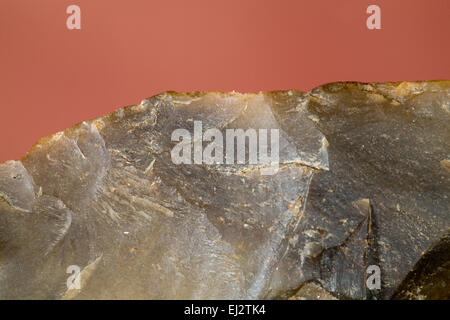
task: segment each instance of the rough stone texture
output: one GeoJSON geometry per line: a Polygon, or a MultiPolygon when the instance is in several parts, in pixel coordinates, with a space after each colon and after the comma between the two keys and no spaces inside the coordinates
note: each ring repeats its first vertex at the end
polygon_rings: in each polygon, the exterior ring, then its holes
{"type": "MultiPolygon", "coordinates": [[[[355,83],[335,83],[322,86],[306,93],[292,90],[252,94],[224,93],[164,93],[145,100],[141,104],[120,109],[104,117],[82,123],[38,142],[22,160],[0,164],[0,299],[193,299],[290,298],[305,284],[315,282],[320,289],[339,299],[390,299],[401,284],[427,250],[450,228],[449,204],[450,184],[450,80],[433,82],[369,84],[355,83]],[[261,175],[261,168],[247,164],[222,165],[172,164],[170,153],[176,142],[170,141],[174,129],[186,128],[191,134],[196,120],[203,120],[203,128],[280,129],[280,170],[275,175],[261,175]],[[366,267],[373,264],[381,266],[381,290],[366,289],[366,267]],[[81,267],[81,289],[67,288],[67,270],[72,264],[81,267]]],[[[448,284],[439,283],[441,294],[424,297],[448,297],[448,284]]],[[[440,279],[450,279],[448,269],[439,271],[440,279]]]]}
{"type": "Polygon", "coordinates": [[[337,299],[325,290],[319,285],[315,283],[311,282],[306,282],[308,283],[303,284],[296,294],[288,299],[291,300],[335,300],[337,299]]]}

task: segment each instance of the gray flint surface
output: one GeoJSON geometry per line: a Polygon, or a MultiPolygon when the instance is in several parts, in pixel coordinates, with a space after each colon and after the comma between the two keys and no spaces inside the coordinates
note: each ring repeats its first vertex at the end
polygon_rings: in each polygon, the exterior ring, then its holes
{"type": "MultiPolygon", "coordinates": [[[[396,290],[413,290],[409,273],[425,253],[450,227],[450,81],[391,83],[335,83],[322,86],[305,93],[293,90],[250,94],[207,92],[182,93],[168,92],[147,99],[138,105],[126,107],[100,118],[85,122],[39,141],[22,160],[0,164],[0,299],[286,299],[292,297],[309,297],[313,295],[343,299],[390,299],[396,290]],[[186,129],[193,134],[195,121],[202,121],[203,131],[215,128],[225,133],[225,129],[278,129],[280,142],[278,171],[272,175],[261,174],[268,165],[236,164],[173,164],[170,152],[176,144],[170,137],[175,129],[186,129]],[[381,270],[381,289],[369,290],[366,285],[368,265],[378,265],[381,270]],[[67,286],[69,266],[79,266],[80,288],[67,286]]],[[[449,290],[447,268],[440,275],[441,297],[449,290]]],[[[411,298],[429,298],[424,292],[411,298]]]]}

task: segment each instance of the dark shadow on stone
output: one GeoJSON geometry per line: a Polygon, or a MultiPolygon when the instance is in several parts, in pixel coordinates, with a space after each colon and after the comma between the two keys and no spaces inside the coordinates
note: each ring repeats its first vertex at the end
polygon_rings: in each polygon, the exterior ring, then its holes
{"type": "Polygon", "coordinates": [[[450,299],[450,230],[447,230],[441,238],[425,253],[412,270],[403,281],[394,295],[393,299],[403,300],[408,299],[433,300],[446,300],[450,299]]]}

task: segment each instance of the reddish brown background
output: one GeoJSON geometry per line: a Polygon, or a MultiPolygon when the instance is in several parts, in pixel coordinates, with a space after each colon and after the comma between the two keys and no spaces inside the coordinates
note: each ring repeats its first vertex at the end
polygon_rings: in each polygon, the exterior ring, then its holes
{"type": "Polygon", "coordinates": [[[295,88],[305,91],[323,83],[348,80],[367,81],[450,79],[450,0],[311,0],[307,1],[293,0],[156,0],[0,0],[0,161],[20,158],[39,138],[64,129],[78,122],[105,114],[121,106],[139,103],[142,99],[167,90],[185,91],[198,90],[233,90],[245,92],[295,88]],[[369,4],[378,4],[382,11],[382,30],[371,31],[366,28],[366,9],[369,4]],[[71,4],[80,5],[82,13],[82,30],[68,30],[66,26],[66,7],[71,4]]]}

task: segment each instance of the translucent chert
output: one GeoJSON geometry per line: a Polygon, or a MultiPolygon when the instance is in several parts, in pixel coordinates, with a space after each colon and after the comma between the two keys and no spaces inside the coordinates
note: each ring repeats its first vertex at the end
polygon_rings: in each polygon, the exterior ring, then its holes
{"type": "MultiPolygon", "coordinates": [[[[10,161],[0,165],[0,299],[231,299],[290,298],[306,283],[312,283],[337,298],[390,298],[422,255],[450,226],[449,200],[450,188],[448,164],[450,157],[450,81],[375,84],[337,83],[325,85],[306,93],[293,90],[250,94],[208,92],[202,93],[164,93],[145,100],[141,104],[123,108],[103,117],[82,123],[38,142],[21,161],[10,161]],[[203,130],[216,129],[225,137],[227,129],[279,130],[279,162],[273,174],[261,174],[270,164],[249,164],[249,139],[245,145],[246,162],[227,164],[192,163],[174,164],[171,152],[178,142],[172,141],[173,130],[184,129],[191,133],[199,120],[203,130]],[[381,268],[382,285],[380,290],[369,290],[366,285],[368,265],[377,265],[381,268]],[[73,281],[79,269],[79,281],[73,281]]],[[[191,144],[198,142],[198,137],[192,136],[191,144]]]]}

